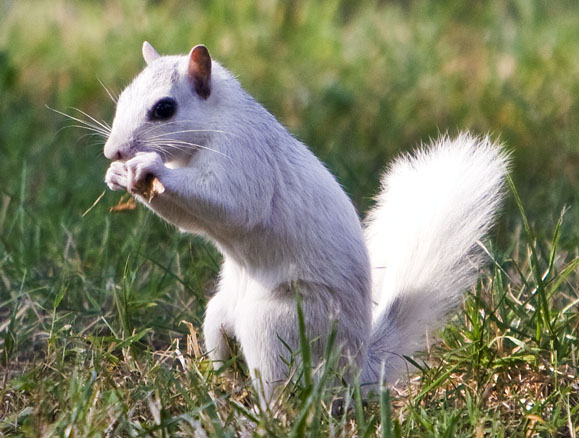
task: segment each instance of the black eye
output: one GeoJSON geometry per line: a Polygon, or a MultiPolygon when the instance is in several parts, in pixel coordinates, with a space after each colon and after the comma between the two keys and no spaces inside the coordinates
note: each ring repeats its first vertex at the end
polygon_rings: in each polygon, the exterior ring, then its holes
{"type": "Polygon", "coordinates": [[[163,98],[155,104],[152,108],[150,112],[150,120],[165,120],[171,118],[175,114],[177,106],[176,102],[171,98],[163,98]]]}

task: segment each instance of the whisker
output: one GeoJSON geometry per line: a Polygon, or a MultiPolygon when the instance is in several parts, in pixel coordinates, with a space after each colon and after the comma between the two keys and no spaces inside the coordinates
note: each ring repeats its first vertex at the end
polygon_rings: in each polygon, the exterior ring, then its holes
{"type": "Polygon", "coordinates": [[[212,148],[194,143],[181,140],[172,139],[168,139],[162,142],[155,142],[148,140],[146,140],[143,142],[149,146],[161,149],[167,147],[179,150],[185,152],[189,150],[187,147],[191,147],[203,149],[210,151],[223,156],[229,158],[226,154],[212,148]]]}
{"type": "Polygon", "coordinates": [[[187,147],[179,145],[167,143],[146,143],[144,144],[150,148],[158,150],[163,150],[168,148],[184,152],[186,152],[190,151],[190,147],[187,147]]]}
{"type": "Polygon", "coordinates": [[[76,128],[88,130],[93,132],[94,134],[92,135],[97,135],[101,136],[105,138],[108,138],[108,132],[106,132],[100,129],[98,129],[92,126],[78,125],[70,125],[63,128],[76,128]]]}
{"type": "Polygon", "coordinates": [[[206,150],[220,155],[224,157],[229,158],[225,153],[209,147],[197,144],[188,142],[169,142],[175,147],[179,147],[176,145],[189,146],[206,150]]]}
{"type": "MultiPolygon", "coordinates": [[[[160,145],[147,145],[148,148],[153,151],[160,152],[161,152],[167,155],[172,158],[173,158],[177,157],[177,153],[173,150],[169,150],[165,147],[163,147],[160,145]]],[[[184,150],[178,149],[178,151],[182,152],[184,150]]]]}
{"type": "Polygon", "coordinates": [[[60,134],[63,131],[67,129],[74,128],[78,128],[92,131],[95,133],[92,135],[102,135],[102,133],[93,130],[95,129],[90,127],[79,125],[66,125],[68,126],[64,126],[57,130],[56,134],[60,134]]]}
{"type": "Polygon", "coordinates": [[[118,102],[118,95],[113,94],[111,90],[105,85],[101,79],[97,76],[97,79],[101,86],[102,86],[109,97],[113,102],[116,106],[118,102]]]}
{"type": "Polygon", "coordinates": [[[102,135],[98,133],[88,133],[83,135],[78,139],[81,140],[87,138],[94,139],[93,144],[92,142],[91,146],[95,146],[99,145],[102,146],[102,142],[100,140],[102,137],[102,135]],[[98,139],[97,139],[94,137],[98,137],[98,139]]]}
{"type": "MultiPolygon", "coordinates": [[[[163,125],[168,125],[171,124],[171,125],[182,124],[186,123],[189,124],[201,124],[198,121],[190,119],[186,119],[182,120],[174,120],[168,121],[163,123],[163,125]]],[[[159,124],[157,123],[159,122],[153,122],[149,121],[148,124],[157,125],[159,124]]],[[[161,125],[159,125],[159,126],[163,126],[161,125]]]]}
{"type": "Polygon", "coordinates": [[[151,143],[156,144],[162,146],[167,145],[177,147],[177,146],[186,147],[205,147],[205,146],[194,143],[181,140],[171,139],[167,139],[163,141],[158,140],[151,143]]]}
{"type": "MultiPolygon", "coordinates": [[[[147,123],[152,125],[150,128],[142,132],[143,135],[150,133],[163,128],[168,125],[189,124],[194,124],[198,122],[191,120],[180,120],[178,121],[172,121],[161,124],[156,123],[152,122],[147,123]]],[[[189,129],[191,130],[179,131],[180,132],[199,132],[204,133],[202,132],[213,133],[221,133],[225,134],[225,131],[212,129],[189,129]]],[[[162,135],[172,135],[176,133],[174,131],[170,133],[165,133],[162,135]]]]}
{"type": "Polygon", "coordinates": [[[84,115],[110,133],[112,129],[111,128],[106,122],[102,122],[85,112],[77,108],[73,107],[72,108],[72,109],[77,111],[84,115]]]}
{"type": "Polygon", "coordinates": [[[151,137],[151,139],[157,139],[172,135],[174,135],[186,133],[192,133],[209,132],[224,133],[224,131],[208,130],[200,130],[190,129],[188,130],[172,131],[170,132],[162,133],[158,135],[151,137]]]}
{"type": "Polygon", "coordinates": [[[177,153],[187,153],[192,152],[190,148],[179,147],[174,145],[150,145],[149,147],[153,150],[162,152],[170,154],[175,157],[177,153]]]}
{"type": "Polygon", "coordinates": [[[88,121],[80,119],[50,107],[46,106],[46,108],[65,117],[74,121],[81,124],[84,129],[90,129],[101,134],[107,138],[110,134],[110,130],[100,124],[96,125],[93,124],[88,121]]]}
{"type": "Polygon", "coordinates": [[[147,125],[151,124],[153,126],[150,126],[142,131],[140,134],[142,136],[146,136],[151,133],[153,133],[158,130],[166,126],[170,123],[160,124],[153,124],[151,122],[147,122],[146,125],[147,125]]]}
{"type": "Polygon", "coordinates": [[[87,130],[92,132],[87,133],[81,136],[78,140],[82,140],[88,137],[92,138],[99,137],[86,146],[91,147],[95,147],[97,146],[102,147],[103,145],[102,138],[106,139],[107,137],[106,133],[103,133],[95,130],[94,128],[81,125],[69,125],[61,128],[55,133],[58,134],[66,129],[73,128],[78,128],[87,130]]]}

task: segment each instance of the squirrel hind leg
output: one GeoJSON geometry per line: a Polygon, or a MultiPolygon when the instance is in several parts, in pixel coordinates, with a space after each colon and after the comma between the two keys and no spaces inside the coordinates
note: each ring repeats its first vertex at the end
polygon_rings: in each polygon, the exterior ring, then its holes
{"type": "MultiPolygon", "coordinates": [[[[302,360],[298,311],[298,305],[293,294],[272,298],[270,294],[264,294],[262,298],[253,297],[245,302],[238,308],[235,331],[261,403],[262,407],[270,407],[278,400],[281,390],[292,375],[292,370],[299,369],[302,360]]],[[[301,293],[301,307],[303,311],[306,334],[311,355],[311,365],[314,370],[322,363],[334,322],[337,324],[334,343],[331,350],[337,354],[336,366],[345,373],[344,378],[349,379],[360,366],[365,354],[364,346],[369,334],[359,328],[359,324],[344,324],[336,315],[336,310],[329,301],[320,298],[320,290],[301,293]]],[[[302,284],[301,292],[309,286],[302,284]]]]}
{"type": "Polygon", "coordinates": [[[295,300],[285,299],[257,299],[253,298],[244,302],[238,310],[238,317],[236,321],[236,336],[241,345],[242,351],[262,408],[267,408],[277,399],[278,391],[287,380],[293,352],[299,348],[299,338],[295,300]]]}
{"type": "Polygon", "coordinates": [[[205,345],[208,356],[213,363],[215,369],[220,368],[224,362],[231,357],[231,349],[226,337],[233,338],[234,336],[233,321],[229,318],[230,312],[228,307],[229,303],[227,295],[218,292],[208,303],[203,326],[203,330],[205,341],[205,345]]]}

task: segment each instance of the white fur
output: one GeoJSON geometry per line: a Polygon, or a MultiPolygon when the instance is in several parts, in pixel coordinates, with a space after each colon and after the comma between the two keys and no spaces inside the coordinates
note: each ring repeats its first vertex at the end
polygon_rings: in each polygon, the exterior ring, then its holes
{"type": "Polygon", "coordinates": [[[343,364],[355,363],[367,383],[375,382],[382,362],[397,354],[408,354],[427,326],[436,321],[473,279],[466,257],[491,224],[505,171],[505,160],[497,146],[464,135],[455,141],[444,140],[428,151],[420,152],[416,159],[401,158],[391,170],[377,208],[373,211],[367,232],[375,274],[375,298],[380,300],[373,329],[370,266],[359,216],[337,181],[305,145],[294,139],[278,121],[244,91],[230,73],[213,60],[210,96],[206,99],[197,95],[187,74],[188,56],[156,57],[149,47],[143,50],[150,63],[120,97],[111,135],[105,146],[105,155],[113,161],[105,179],[111,190],[126,189],[149,174],[154,174],[166,188],[146,206],[183,231],[201,234],[214,243],[222,253],[224,260],[216,293],[208,304],[204,327],[207,351],[217,365],[229,356],[223,333],[237,339],[264,401],[270,400],[278,383],[287,377],[288,346],[298,351],[299,339],[295,293],[301,295],[308,337],[314,339],[314,359],[319,362],[332,320],[338,320],[338,348],[342,348],[343,364]],[[148,121],[147,114],[156,101],[169,96],[178,102],[178,111],[170,121],[148,121]]]}
{"type": "Polygon", "coordinates": [[[151,64],[152,63],[160,57],[159,53],[157,52],[151,44],[146,41],[143,43],[142,50],[142,54],[144,59],[147,64],[151,64]]]}
{"type": "Polygon", "coordinates": [[[461,297],[464,290],[472,286],[481,263],[481,253],[479,243],[490,227],[501,201],[508,160],[505,154],[487,138],[480,139],[463,133],[456,139],[442,138],[433,144],[396,160],[384,176],[376,207],[367,215],[366,240],[372,265],[374,310],[373,331],[369,348],[369,360],[365,362],[362,379],[367,382],[378,381],[383,362],[387,378],[394,379],[405,367],[404,355],[409,355],[421,348],[426,329],[435,327],[446,313],[461,297]]]}

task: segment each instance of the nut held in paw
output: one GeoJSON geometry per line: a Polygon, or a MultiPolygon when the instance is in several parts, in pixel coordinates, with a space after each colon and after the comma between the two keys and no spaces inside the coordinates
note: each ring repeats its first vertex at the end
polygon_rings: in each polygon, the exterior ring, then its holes
{"type": "Polygon", "coordinates": [[[150,203],[154,197],[165,192],[165,187],[155,175],[149,174],[146,178],[138,183],[131,189],[131,193],[140,195],[150,203]]]}

